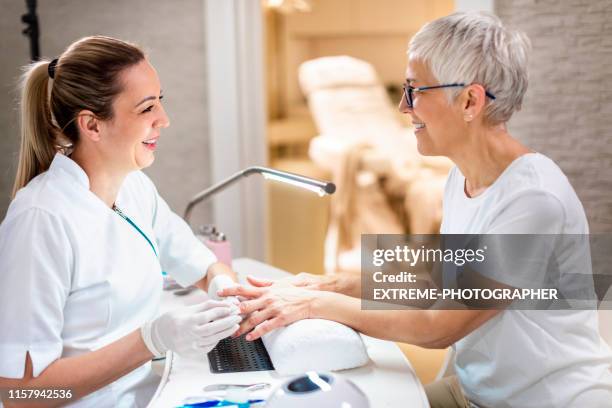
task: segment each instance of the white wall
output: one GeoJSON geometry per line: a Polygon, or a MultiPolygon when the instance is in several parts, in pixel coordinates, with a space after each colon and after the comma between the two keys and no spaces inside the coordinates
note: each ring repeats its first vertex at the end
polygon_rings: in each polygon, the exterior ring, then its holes
{"type": "MultiPolygon", "coordinates": [[[[211,144],[211,162],[212,180],[218,182],[251,165],[266,165],[265,110],[263,75],[263,18],[259,0],[204,0],[207,54],[209,131],[211,144]]],[[[218,228],[227,234],[231,242],[234,256],[247,256],[263,260],[265,252],[264,185],[259,176],[255,175],[236,184],[213,198],[213,218],[218,228]]]]}
{"type": "Polygon", "coordinates": [[[589,220],[591,232],[612,232],[612,89],[610,85],[610,74],[612,70],[612,9],[610,0],[569,0],[558,2],[552,8],[549,2],[535,2],[531,0],[496,1],[496,12],[504,22],[525,31],[532,41],[529,84],[522,111],[515,115],[509,124],[511,133],[534,149],[552,158],[565,172],[582,202],[589,220]]]}

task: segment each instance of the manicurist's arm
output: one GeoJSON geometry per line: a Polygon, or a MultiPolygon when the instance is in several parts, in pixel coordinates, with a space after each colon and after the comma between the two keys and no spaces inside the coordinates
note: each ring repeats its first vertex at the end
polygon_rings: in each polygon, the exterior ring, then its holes
{"type": "Polygon", "coordinates": [[[210,293],[215,295],[210,297],[216,298],[216,293],[217,291],[233,285],[237,282],[237,277],[235,272],[225,264],[220,262],[216,262],[209,267],[205,276],[194,284],[199,288],[210,293]]]}
{"type": "Polygon", "coordinates": [[[241,319],[237,314],[237,308],[225,302],[216,300],[207,301],[171,310],[145,323],[141,328],[98,350],[77,356],[57,359],[40,372],[38,376],[34,378],[34,367],[29,353],[26,352],[24,378],[18,379],[0,378],[0,387],[14,388],[61,389],[70,390],[73,398],[79,398],[95,391],[122,377],[156,356],[163,356],[169,349],[186,358],[201,359],[222,339],[235,332],[241,319]]]}
{"type": "MultiPolygon", "coordinates": [[[[70,390],[73,398],[79,398],[95,391],[111,383],[150,360],[153,356],[144,343],[139,330],[136,330],[124,337],[96,351],[73,357],[61,358],[55,361],[42,371],[38,377],[33,377],[33,367],[29,352],[26,356],[24,378],[18,379],[0,378],[0,388],[9,389],[57,389],[70,390]]],[[[21,408],[42,406],[47,407],[58,406],[66,403],[62,400],[44,400],[28,402],[17,400],[14,404],[7,400],[3,400],[4,406],[8,408],[13,406],[21,408]]]]}
{"type": "Polygon", "coordinates": [[[172,211],[164,199],[160,196],[151,180],[142,175],[144,183],[154,197],[155,205],[155,214],[153,226],[160,252],[160,262],[163,270],[173,277],[180,284],[185,287],[193,285],[211,294],[211,288],[218,290],[235,284],[237,280],[236,274],[231,268],[217,260],[213,253],[195,236],[190,226],[180,217],[172,211]]]}

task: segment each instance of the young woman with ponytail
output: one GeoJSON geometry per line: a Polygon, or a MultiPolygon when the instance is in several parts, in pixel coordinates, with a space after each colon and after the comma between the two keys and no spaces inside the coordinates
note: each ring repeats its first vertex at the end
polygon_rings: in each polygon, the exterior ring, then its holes
{"type": "MultiPolygon", "coordinates": [[[[162,96],[158,75],[138,46],[116,39],[97,36],[84,38],[70,45],[56,60],[36,62],[26,68],[21,85],[21,144],[13,199],[0,228],[0,390],[41,389],[69,390],[61,395],[71,398],[44,402],[91,407],[146,406],[157,385],[149,361],[171,350],[189,358],[204,359],[217,342],[237,330],[239,318],[235,305],[214,299],[156,317],[161,293],[163,269],[184,286],[195,284],[204,290],[230,284],[236,276],[196,239],[185,222],[170,210],[151,182],[140,170],[152,164],[161,130],[170,124],[161,102],[162,96]]],[[[0,392],[4,406],[29,406],[21,399],[13,400],[14,393],[0,392]]]]}

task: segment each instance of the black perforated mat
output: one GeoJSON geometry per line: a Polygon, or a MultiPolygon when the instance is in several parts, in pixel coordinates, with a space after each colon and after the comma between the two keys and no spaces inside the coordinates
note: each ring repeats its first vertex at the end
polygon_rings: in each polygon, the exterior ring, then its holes
{"type": "Polygon", "coordinates": [[[263,343],[260,338],[254,341],[245,341],[246,334],[234,339],[229,337],[220,341],[215,348],[208,353],[208,357],[211,373],[227,373],[236,372],[259,371],[274,370],[272,363],[263,343]]]}

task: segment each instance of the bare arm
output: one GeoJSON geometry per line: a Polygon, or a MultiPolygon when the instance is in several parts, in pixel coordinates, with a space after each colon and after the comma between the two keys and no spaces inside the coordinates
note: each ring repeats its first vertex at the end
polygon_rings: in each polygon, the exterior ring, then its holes
{"type": "Polygon", "coordinates": [[[353,328],[358,331],[370,336],[382,339],[413,344],[427,348],[446,348],[462,338],[498,314],[501,310],[361,310],[361,300],[334,294],[324,294],[313,301],[310,314],[312,318],[319,318],[337,321],[353,328]]]}
{"type": "Polygon", "coordinates": [[[361,299],[327,291],[320,291],[288,286],[273,286],[265,288],[250,288],[238,286],[222,290],[222,295],[242,296],[251,299],[240,303],[240,312],[251,315],[242,323],[237,335],[251,331],[247,336],[247,340],[253,340],[271,331],[301,319],[318,318],[337,321],[367,335],[382,339],[409,343],[429,348],[445,348],[462,338],[498,314],[502,310],[361,310],[361,299]]]}
{"type": "Polygon", "coordinates": [[[307,289],[334,292],[357,298],[361,297],[361,277],[359,273],[339,273],[331,275],[317,275],[303,272],[294,276],[276,281],[272,280],[263,279],[251,276],[247,277],[248,282],[255,287],[267,287],[277,283],[281,285],[291,285],[307,289]]]}
{"type": "MultiPolygon", "coordinates": [[[[79,398],[89,394],[109,384],[149,361],[153,356],[144,343],[139,330],[136,330],[122,338],[96,351],[73,357],[62,358],[53,362],[37,377],[33,377],[33,368],[29,353],[26,355],[24,379],[16,379],[0,378],[0,388],[20,389],[31,388],[60,389],[71,390],[73,397],[79,398]]],[[[47,407],[65,404],[63,400],[49,400],[24,403],[22,399],[17,404],[10,404],[6,401],[2,401],[6,408],[14,406],[19,408],[43,406],[47,407]]]]}
{"type": "Polygon", "coordinates": [[[334,292],[356,298],[361,298],[361,277],[360,273],[354,273],[346,272],[344,273],[339,273],[332,275],[327,275],[322,278],[322,283],[319,290],[325,290],[334,292]]]}

